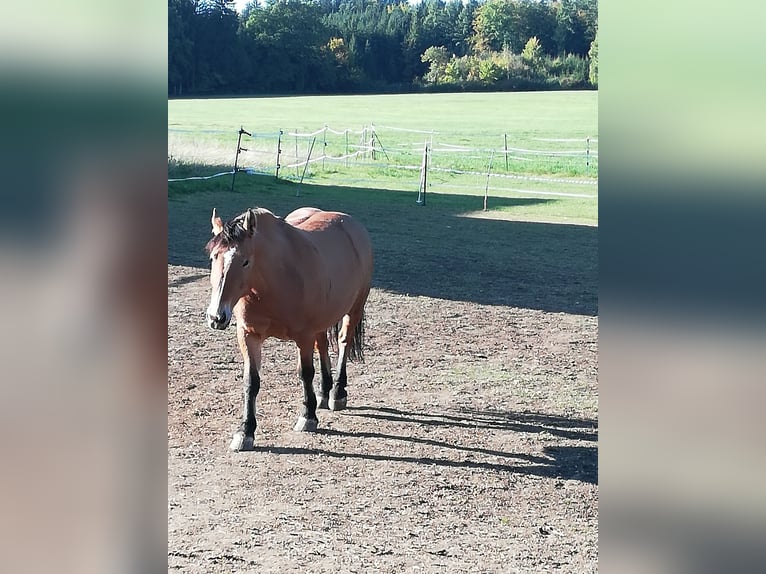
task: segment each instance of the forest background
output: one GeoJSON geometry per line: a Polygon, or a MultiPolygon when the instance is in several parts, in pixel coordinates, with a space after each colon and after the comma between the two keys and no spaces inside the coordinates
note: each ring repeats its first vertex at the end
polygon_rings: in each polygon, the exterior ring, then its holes
{"type": "Polygon", "coordinates": [[[277,95],[389,93],[429,91],[498,91],[595,89],[598,85],[597,0],[423,0],[417,4],[399,0],[270,0],[249,3],[239,14],[233,2],[225,0],[168,0],[168,95],[172,97],[273,94],[277,95]]]}

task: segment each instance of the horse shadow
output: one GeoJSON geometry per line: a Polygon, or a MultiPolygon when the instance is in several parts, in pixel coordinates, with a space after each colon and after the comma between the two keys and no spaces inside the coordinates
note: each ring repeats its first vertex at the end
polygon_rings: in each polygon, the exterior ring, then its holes
{"type": "Polygon", "coordinates": [[[367,227],[372,239],[375,258],[373,286],[382,290],[409,295],[595,316],[598,311],[597,228],[592,226],[513,221],[514,211],[540,204],[554,204],[560,200],[548,198],[490,198],[487,218],[480,216],[483,198],[473,195],[428,193],[427,206],[416,205],[416,193],[399,190],[325,186],[295,183],[262,176],[242,176],[237,182],[237,192],[228,191],[228,183],[210,181],[202,192],[177,190],[169,196],[169,263],[207,269],[208,261],[203,249],[210,235],[210,213],[212,206],[231,217],[254,205],[264,206],[282,216],[299,207],[307,205],[350,213],[367,227]]]}
{"type": "MultiPolygon", "coordinates": [[[[509,452],[474,446],[468,446],[408,434],[401,435],[370,431],[349,431],[333,429],[318,429],[320,435],[365,439],[380,439],[389,443],[404,442],[432,447],[438,452],[451,453],[452,456],[426,456],[420,457],[391,454],[397,449],[389,448],[376,452],[369,449],[369,441],[361,451],[337,451],[319,447],[315,448],[272,446],[256,446],[257,451],[283,456],[320,455],[334,458],[351,458],[363,460],[398,462],[441,467],[482,469],[502,473],[523,474],[598,484],[598,454],[596,446],[559,444],[544,447],[542,455],[509,452]]],[[[597,442],[597,420],[568,418],[536,413],[526,413],[487,411],[462,411],[458,414],[413,412],[390,408],[372,407],[350,407],[343,415],[378,420],[385,420],[411,426],[431,426],[448,427],[458,432],[467,428],[498,430],[520,433],[548,433],[564,439],[597,442]]]]}

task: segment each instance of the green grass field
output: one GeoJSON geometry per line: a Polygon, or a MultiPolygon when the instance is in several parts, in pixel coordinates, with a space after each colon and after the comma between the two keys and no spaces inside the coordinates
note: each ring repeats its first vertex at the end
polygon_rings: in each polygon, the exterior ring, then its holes
{"type": "MultiPolygon", "coordinates": [[[[428,204],[447,202],[451,211],[461,211],[469,215],[506,219],[593,224],[597,223],[598,120],[596,91],[570,92],[490,93],[283,97],[224,99],[173,100],[168,102],[169,177],[205,175],[232,169],[240,125],[254,135],[243,139],[239,166],[274,175],[280,129],[283,133],[280,144],[280,177],[293,192],[303,172],[302,164],[311,152],[311,162],[306,170],[304,183],[326,187],[328,195],[352,188],[357,196],[366,189],[400,191],[408,201],[417,195],[424,144],[428,142],[431,148],[428,177],[428,204]],[[504,201],[523,198],[545,200],[525,203],[504,201]],[[482,210],[485,190],[488,196],[487,211],[482,210]],[[310,137],[296,137],[292,133],[315,133],[310,137]],[[375,141],[375,155],[369,150],[369,140],[375,141]],[[321,130],[325,126],[339,132],[350,130],[347,134],[321,130]],[[335,159],[355,152],[359,155],[346,159],[335,159]],[[585,149],[591,151],[586,162],[585,149]],[[507,164],[504,150],[509,149],[507,164]]],[[[222,177],[215,180],[169,183],[171,199],[199,190],[230,189],[231,177],[222,177]]],[[[261,179],[238,173],[236,191],[245,192],[263,184],[261,179]]]]}
{"type": "Polygon", "coordinates": [[[597,92],[593,91],[551,92],[372,95],[368,96],[321,96],[220,99],[172,100],[168,103],[168,128],[201,130],[212,129],[237,130],[241,125],[258,132],[282,129],[318,129],[326,123],[336,128],[359,128],[372,123],[415,129],[467,134],[484,133],[534,134],[541,137],[587,137],[597,135],[597,92]]]}

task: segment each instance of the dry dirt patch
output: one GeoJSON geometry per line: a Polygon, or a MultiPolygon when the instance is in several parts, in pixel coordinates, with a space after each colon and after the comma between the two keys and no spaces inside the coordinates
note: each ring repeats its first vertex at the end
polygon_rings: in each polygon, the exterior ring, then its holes
{"type": "Polygon", "coordinates": [[[233,454],[226,447],[238,423],[241,406],[241,360],[232,329],[219,333],[207,330],[202,317],[209,296],[206,272],[198,267],[169,266],[168,395],[168,569],[186,572],[544,572],[595,572],[597,568],[597,317],[414,296],[373,289],[367,308],[367,361],[349,364],[349,410],[337,413],[320,411],[320,433],[309,434],[291,431],[303,395],[297,378],[295,345],[271,340],[265,345],[255,452],[233,454]]]}

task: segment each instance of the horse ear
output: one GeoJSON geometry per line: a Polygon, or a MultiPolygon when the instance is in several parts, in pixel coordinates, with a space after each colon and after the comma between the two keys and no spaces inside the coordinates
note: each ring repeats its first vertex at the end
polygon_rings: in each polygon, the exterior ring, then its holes
{"type": "Polygon", "coordinates": [[[256,223],[256,219],[255,215],[251,209],[248,209],[243,220],[242,224],[243,228],[249,235],[253,235],[256,223]]]}
{"type": "Polygon", "coordinates": [[[213,207],[211,220],[212,228],[213,235],[218,235],[223,229],[223,223],[220,217],[218,217],[216,212],[216,208],[213,207]]]}

